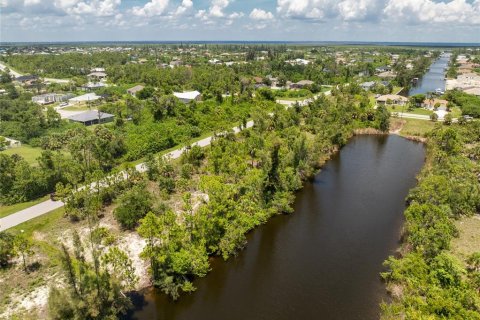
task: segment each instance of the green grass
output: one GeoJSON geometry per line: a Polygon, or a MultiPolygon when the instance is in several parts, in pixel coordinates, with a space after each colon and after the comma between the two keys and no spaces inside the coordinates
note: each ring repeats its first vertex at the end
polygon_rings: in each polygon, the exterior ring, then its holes
{"type": "Polygon", "coordinates": [[[433,121],[414,119],[403,119],[401,120],[407,121],[400,132],[402,135],[409,136],[423,136],[430,131],[435,127],[436,123],[432,122],[433,121]]]}
{"type": "Polygon", "coordinates": [[[21,147],[11,148],[1,151],[0,152],[4,154],[9,155],[17,154],[24,158],[28,163],[32,165],[36,165],[37,163],[36,159],[41,156],[42,149],[40,148],[35,148],[24,144],[21,147]]]}
{"type": "Polygon", "coordinates": [[[91,108],[90,108],[86,105],[80,105],[76,106],[70,106],[62,108],[62,110],[69,111],[85,111],[93,109],[91,108]]]}
{"type": "Polygon", "coordinates": [[[20,203],[6,206],[0,205],[0,218],[2,218],[9,215],[19,211],[35,205],[48,199],[48,196],[47,196],[27,202],[20,203]]]}
{"type": "Polygon", "coordinates": [[[69,223],[67,219],[63,219],[65,211],[64,212],[64,207],[61,207],[45,214],[28,221],[9,229],[10,232],[15,233],[23,231],[28,237],[32,236],[34,232],[49,232],[53,229],[59,230],[63,229],[67,229],[69,223]]]}
{"type": "Polygon", "coordinates": [[[462,112],[460,108],[458,107],[453,107],[451,110],[451,114],[453,118],[458,118],[462,116],[462,112]]]}
{"type": "Polygon", "coordinates": [[[432,111],[424,109],[425,108],[415,108],[414,110],[410,111],[408,110],[407,106],[394,106],[396,107],[391,106],[387,106],[387,110],[391,112],[392,113],[408,113],[420,115],[425,115],[430,116],[432,113],[432,111]]]}

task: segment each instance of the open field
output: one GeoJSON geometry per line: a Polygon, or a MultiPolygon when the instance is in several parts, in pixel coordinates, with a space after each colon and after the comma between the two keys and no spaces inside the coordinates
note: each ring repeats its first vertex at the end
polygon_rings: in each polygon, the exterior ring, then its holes
{"type": "Polygon", "coordinates": [[[397,118],[391,118],[391,127],[400,127],[399,123],[403,123],[402,129],[398,132],[402,135],[407,136],[423,136],[434,128],[437,123],[429,121],[416,119],[409,119],[405,118],[401,119],[397,118]]]}
{"type": "Polygon", "coordinates": [[[451,250],[460,260],[464,261],[472,254],[480,251],[480,217],[478,214],[472,217],[467,217],[457,220],[455,224],[459,232],[459,237],[453,239],[451,246],[451,250]]]}
{"type": "Polygon", "coordinates": [[[40,148],[35,148],[24,144],[24,145],[15,148],[11,148],[1,151],[0,152],[4,154],[9,155],[17,154],[24,158],[28,163],[32,165],[37,164],[37,163],[36,159],[41,156],[42,149],[40,148]]]}

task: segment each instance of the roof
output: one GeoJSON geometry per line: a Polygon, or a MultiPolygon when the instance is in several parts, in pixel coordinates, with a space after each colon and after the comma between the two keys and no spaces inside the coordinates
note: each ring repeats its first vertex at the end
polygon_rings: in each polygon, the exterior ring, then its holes
{"type": "Polygon", "coordinates": [[[136,85],[138,86],[135,86],[127,90],[128,93],[132,93],[134,94],[144,89],[144,86],[140,85],[136,85]]]}
{"type": "Polygon", "coordinates": [[[480,96],[480,87],[475,87],[473,88],[465,89],[464,92],[470,94],[480,96]]]}
{"type": "Polygon", "coordinates": [[[360,84],[360,86],[365,87],[370,87],[376,84],[375,83],[374,81],[370,81],[368,82],[364,82],[360,84]]]}
{"type": "Polygon", "coordinates": [[[25,76],[20,76],[15,78],[16,81],[24,82],[25,81],[34,80],[38,79],[38,76],[34,75],[23,75],[25,76]]]}
{"type": "Polygon", "coordinates": [[[74,102],[91,101],[96,100],[100,98],[100,96],[98,96],[94,93],[89,93],[69,99],[69,100],[74,102]]]}
{"type": "Polygon", "coordinates": [[[197,98],[200,94],[200,92],[198,91],[189,91],[187,92],[181,92],[183,93],[175,92],[173,94],[174,96],[180,99],[189,100],[193,100],[197,98]]]}
{"type": "Polygon", "coordinates": [[[300,81],[299,81],[295,84],[300,85],[312,85],[314,82],[310,80],[302,80],[300,81]]]}
{"type": "Polygon", "coordinates": [[[399,95],[392,94],[388,94],[386,95],[382,95],[380,96],[375,100],[385,102],[389,100],[396,101],[400,101],[407,102],[408,100],[407,98],[399,95]]]}
{"type": "Polygon", "coordinates": [[[104,72],[91,72],[91,73],[87,75],[90,77],[105,77],[108,75],[104,72]]]}
{"type": "Polygon", "coordinates": [[[448,101],[447,100],[439,99],[426,99],[422,102],[425,104],[434,105],[438,103],[441,105],[447,105],[448,103],[448,101]]]}
{"type": "Polygon", "coordinates": [[[91,110],[81,113],[68,117],[69,120],[80,122],[87,122],[91,121],[100,119],[105,119],[112,118],[115,116],[113,115],[108,113],[100,112],[96,111],[98,110],[91,110]]]}

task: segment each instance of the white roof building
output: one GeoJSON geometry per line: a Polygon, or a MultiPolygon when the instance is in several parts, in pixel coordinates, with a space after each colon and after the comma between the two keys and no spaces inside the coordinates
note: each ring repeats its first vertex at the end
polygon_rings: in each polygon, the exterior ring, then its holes
{"type": "Polygon", "coordinates": [[[69,102],[74,104],[77,103],[85,102],[89,101],[93,101],[97,100],[101,98],[100,96],[96,95],[96,93],[89,93],[69,99],[69,102]]]}
{"type": "Polygon", "coordinates": [[[201,95],[201,93],[200,92],[195,90],[196,91],[190,91],[184,92],[178,93],[180,92],[174,92],[173,95],[183,102],[186,103],[187,103],[193,100],[199,100],[201,95]]]}

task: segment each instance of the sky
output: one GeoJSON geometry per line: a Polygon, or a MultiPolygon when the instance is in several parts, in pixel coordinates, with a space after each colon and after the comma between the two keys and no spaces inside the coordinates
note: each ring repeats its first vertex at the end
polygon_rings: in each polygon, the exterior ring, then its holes
{"type": "Polygon", "coordinates": [[[480,0],[289,0],[83,0],[0,0],[0,42],[47,41],[197,41],[205,40],[286,41],[379,41],[402,42],[469,42],[480,43],[480,0]]]}

